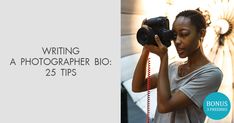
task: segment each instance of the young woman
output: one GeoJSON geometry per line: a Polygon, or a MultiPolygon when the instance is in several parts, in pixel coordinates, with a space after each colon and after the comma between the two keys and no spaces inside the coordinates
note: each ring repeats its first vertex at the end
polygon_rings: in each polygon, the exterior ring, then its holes
{"type": "MultiPolygon", "coordinates": [[[[154,123],[203,123],[206,117],[202,108],[204,98],[210,93],[215,92],[218,90],[222,80],[223,75],[221,70],[208,60],[208,58],[204,55],[202,47],[202,41],[205,35],[206,31],[206,23],[204,18],[201,13],[195,10],[187,10],[181,12],[177,15],[175,20],[173,24],[173,31],[176,31],[177,36],[174,42],[178,54],[180,58],[186,58],[187,56],[187,61],[185,62],[176,61],[168,65],[168,53],[167,47],[162,44],[158,36],[155,36],[155,40],[158,45],[158,47],[154,45],[144,45],[143,49],[134,73],[132,84],[132,90],[135,92],[141,92],[147,90],[146,82],[147,78],[145,77],[146,67],[147,60],[150,52],[155,54],[159,56],[160,60],[160,65],[159,72],[150,76],[151,82],[150,89],[157,88],[157,109],[155,114],[154,123]]],[[[147,26],[143,22],[143,26],[147,26]]]]}

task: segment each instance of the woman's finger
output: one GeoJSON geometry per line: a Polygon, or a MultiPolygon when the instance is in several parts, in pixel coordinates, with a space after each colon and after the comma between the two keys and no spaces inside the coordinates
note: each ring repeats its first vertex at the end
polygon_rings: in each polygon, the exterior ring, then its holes
{"type": "Polygon", "coordinates": [[[158,35],[155,35],[155,40],[157,44],[159,47],[163,46],[163,44],[162,44],[160,39],[158,35]]]}
{"type": "Polygon", "coordinates": [[[158,47],[157,47],[153,45],[144,45],[144,46],[148,51],[156,53],[156,52],[160,52],[159,51],[158,47]]]}
{"type": "Polygon", "coordinates": [[[147,20],[147,18],[145,18],[142,22],[141,26],[145,25],[145,24],[147,20]]]}

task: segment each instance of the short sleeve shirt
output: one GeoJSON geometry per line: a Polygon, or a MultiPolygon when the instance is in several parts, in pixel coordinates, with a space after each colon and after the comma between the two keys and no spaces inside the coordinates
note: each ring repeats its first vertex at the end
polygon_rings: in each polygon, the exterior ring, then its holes
{"type": "Polygon", "coordinates": [[[202,108],[203,101],[208,94],[214,92],[218,91],[219,88],[222,81],[223,76],[222,72],[218,67],[211,63],[209,63],[182,77],[181,78],[178,74],[178,66],[183,63],[181,62],[174,62],[169,65],[168,70],[171,92],[173,93],[177,91],[180,91],[184,93],[193,103],[193,104],[185,108],[177,110],[172,112],[166,113],[160,113],[156,110],[154,121],[154,123],[203,123],[206,117],[204,112],[202,108]]]}

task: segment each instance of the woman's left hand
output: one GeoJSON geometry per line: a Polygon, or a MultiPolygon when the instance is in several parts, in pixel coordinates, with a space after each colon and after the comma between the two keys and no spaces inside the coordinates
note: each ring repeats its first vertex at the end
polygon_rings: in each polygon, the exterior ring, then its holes
{"type": "Polygon", "coordinates": [[[157,55],[162,59],[163,57],[167,55],[167,47],[162,44],[158,35],[155,35],[155,40],[158,46],[152,45],[144,45],[145,48],[151,52],[157,55]]]}

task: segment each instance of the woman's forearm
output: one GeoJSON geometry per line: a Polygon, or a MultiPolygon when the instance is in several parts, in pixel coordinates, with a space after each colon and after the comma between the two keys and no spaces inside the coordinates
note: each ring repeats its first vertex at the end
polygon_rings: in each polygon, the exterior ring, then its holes
{"type": "Polygon", "coordinates": [[[170,86],[169,82],[168,73],[168,54],[167,54],[161,58],[161,63],[158,76],[158,84],[157,89],[158,87],[157,92],[158,108],[164,108],[167,104],[171,96],[170,86]]]}
{"type": "Polygon", "coordinates": [[[149,55],[149,51],[148,51],[144,49],[143,50],[139,60],[138,61],[137,65],[134,72],[132,83],[132,89],[134,92],[145,91],[141,89],[144,88],[145,82],[144,83],[145,79],[146,70],[147,60],[149,55]]]}

